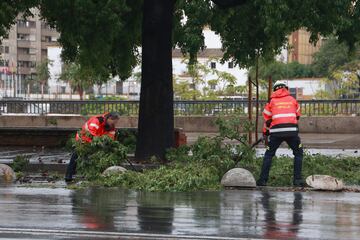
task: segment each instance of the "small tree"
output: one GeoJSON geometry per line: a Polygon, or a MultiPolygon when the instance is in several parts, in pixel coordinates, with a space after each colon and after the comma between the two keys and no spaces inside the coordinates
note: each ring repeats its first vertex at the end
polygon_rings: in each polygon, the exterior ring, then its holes
{"type": "Polygon", "coordinates": [[[64,69],[60,76],[59,80],[69,83],[70,86],[72,90],[77,91],[79,95],[81,100],[83,100],[84,91],[91,86],[96,82],[97,77],[91,69],[82,68],[79,64],[75,63],[70,63],[64,67],[64,69]]]}
{"type": "Polygon", "coordinates": [[[35,81],[40,84],[41,88],[41,97],[43,100],[44,96],[44,88],[47,84],[49,77],[50,79],[50,75],[49,66],[53,65],[52,64],[52,61],[48,59],[46,59],[42,61],[36,67],[36,76],[35,81]]]}

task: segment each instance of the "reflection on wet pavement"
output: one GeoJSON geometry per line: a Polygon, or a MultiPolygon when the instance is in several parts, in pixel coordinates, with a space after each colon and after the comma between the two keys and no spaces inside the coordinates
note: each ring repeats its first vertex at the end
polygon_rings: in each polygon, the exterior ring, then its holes
{"type": "Polygon", "coordinates": [[[276,239],[312,238],[331,239],[357,239],[360,234],[360,194],[356,193],[296,192],[276,192],[241,190],[237,191],[181,193],[152,193],[138,192],[116,189],[92,189],[78,190],[4,187],[0,187],[0,237],[14,238],[27,237],[14,229],[47,231],[52,230],[63,231],[61,236],[54,235],[58,239],[69,239],[65,236],[71,231],[79,231],[83,234],[89,231],[136,234],[171,234],[177,236],[192,236],[227,237],[271,238],[276,239]]]}

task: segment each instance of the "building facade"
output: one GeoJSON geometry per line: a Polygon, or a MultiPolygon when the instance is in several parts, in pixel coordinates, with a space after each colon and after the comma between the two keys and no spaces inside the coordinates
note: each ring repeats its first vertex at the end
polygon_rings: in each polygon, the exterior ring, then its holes
{"type": "Polygon", "coordinates": [[[298,62],[301,64],[311,64],[313,61],[313,54],[319,51],[320,48],[323,42],[322,38],[320,37],[318,41],[315,45],[309,42],[310,38],[310,33],[303,29],[299,29],[291,34],[289,37],[289,44],[290,48],[287,52],[288,56],[287,57],[287,62],[298,62]]]}
{"type": "Polygon", "coordinates": [[[48,54],[48,46],[56,43],[59,36],[59,33],[40,18],[38,9],[32,9],[33,16],[23,20],[22,16],[18,17],[15,24],[11,27],[7,38],[2,39],[2,43],[0,49],[0,64],[1,90],[0,94],[4,97],[15,97],[27,93],[26,81],[30,79],[34,79],[36,75],[36,66],[46,59],[48,54]]]}

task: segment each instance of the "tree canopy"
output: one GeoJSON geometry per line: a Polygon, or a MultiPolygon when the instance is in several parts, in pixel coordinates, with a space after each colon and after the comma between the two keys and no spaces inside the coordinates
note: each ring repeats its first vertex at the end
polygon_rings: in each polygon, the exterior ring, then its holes
{"type": "Polygon", "coordinates": [[[310,32],[312,41],[316,41],[319,35],[326,36],[333,34],[342,42],[346,42],[351,50],[360,39],[360,1],[350,0],[246,0],[166,0],[110,0],[106,1],[90,0],[13,0],[0,3],[0,37],[5,36],[7,30],[20,12],[27,12],[32,7],[39,7],[42,17],[61,33],[59,41],[63,48],[63,59],[68,62],[78,62],[81,66],[101,74],[115,74],[124,79],[130,76],[132,68],[138,63],[139,56],[138,49],[142,45],[142,53],[146,52],[147,56],[142,58],[142,80],[139,126],[139,135],[143,139],[152,139],[149,143],[143,142],[138,145],[143,147],[142,156],[149,156],[155,148],[155,153],[164,156],[167,144],[173,135],[173,124],[165,127],[161,123],[173,123],[171,58],[171,49],[168,45],[179,46],[183,52],[189,54],[191,64],[196,62],[196,55],[204,46],[203,28],[208,27],[220,35],[224,53],[223,61],[231,60],[242,67],[251,67],[260,59],[272,59],[286,43],[288,34],[303,27],[310,32]],[[159,19],[166,19],[170,24],[162,23],[159,19]],[[142,125],[144,121],[148,121],[148,125],[142,125]],[[163,68],[156,65],[163,64],[163,68]]]}
{"type": "Polygon", "coordinates": [[[345,64],[360,58],[358,51],[350,51],[349,47],[344,43],[340,43],[336,38],[332,37],[325,41],[318,52],[314,54],[314,60],[312,65],[314,71],[317,75],[322,76],[328,76],[334,71],[345,64]]]}
{"type": "MultiPolygon", "coordinates": [[[[221,36],[224,53],[224,61],[232,59],[242,67],[252,67],[259,57],[270,59],[278,53],[287,40],[287,35],[303,26],[313,34],[311,38],[314,42],[320,34],[324,36],[335,34],[339,40],[348,43],[351,49],[360,37],[360,3],[352,0],[326,0],[320,1],[306,0],[302,1],[290,0],[278,0],[275,5],[272,0],[256,0],[252,1],[240,0],[213,1],[207,0],[178,0],[175,7],[173,39],[173,45],[181,48],[183,52],[190,54],[190,63],[195,62],[198,51],[204,48],[204,37],[202,31],[204,27],[209,27],[221,36]]],[[[59,41],[63,48],[63,57],[65,61],[70,62],[78,61],[82,65],[93,68],[97,71],[118,75],[123,79],[129,77],[134,66],[138,64],[140,56],[138,50],[141,45],[142,0],[121,0],[99,1],[91,0],[87,1],[79,0],[58,1],[46,0],[15,0],[0,3],[0,36],[4,36],[18,14],[22,12],[29,14],[30,7],[39,7],[43,18],[47,21],[61,33],[59,41]]]]}

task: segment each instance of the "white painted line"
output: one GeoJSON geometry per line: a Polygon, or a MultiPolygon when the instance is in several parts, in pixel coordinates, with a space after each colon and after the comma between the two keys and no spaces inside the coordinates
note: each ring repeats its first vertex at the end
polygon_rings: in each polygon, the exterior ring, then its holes
{"type": "Polygon", "coordinates": [[[33,235],[57,235],[79,237],[84,237],[95,238],[99,237],[114,238],[124,237],[129,238],[159,239],[182,239],[205,240],[230,240],[255,239],[253,238],[234,238],[230,237],[210,236],[183,235],[160,234],[142,233],[135,233],[115,232],[93,231],[87,231],[83,230],[79,231],[73,230],[67,230],[45,229],[37,229],[15,228],[0,228],[0,233],[13,234],[18,235],[22,234],[33,235]]]}

